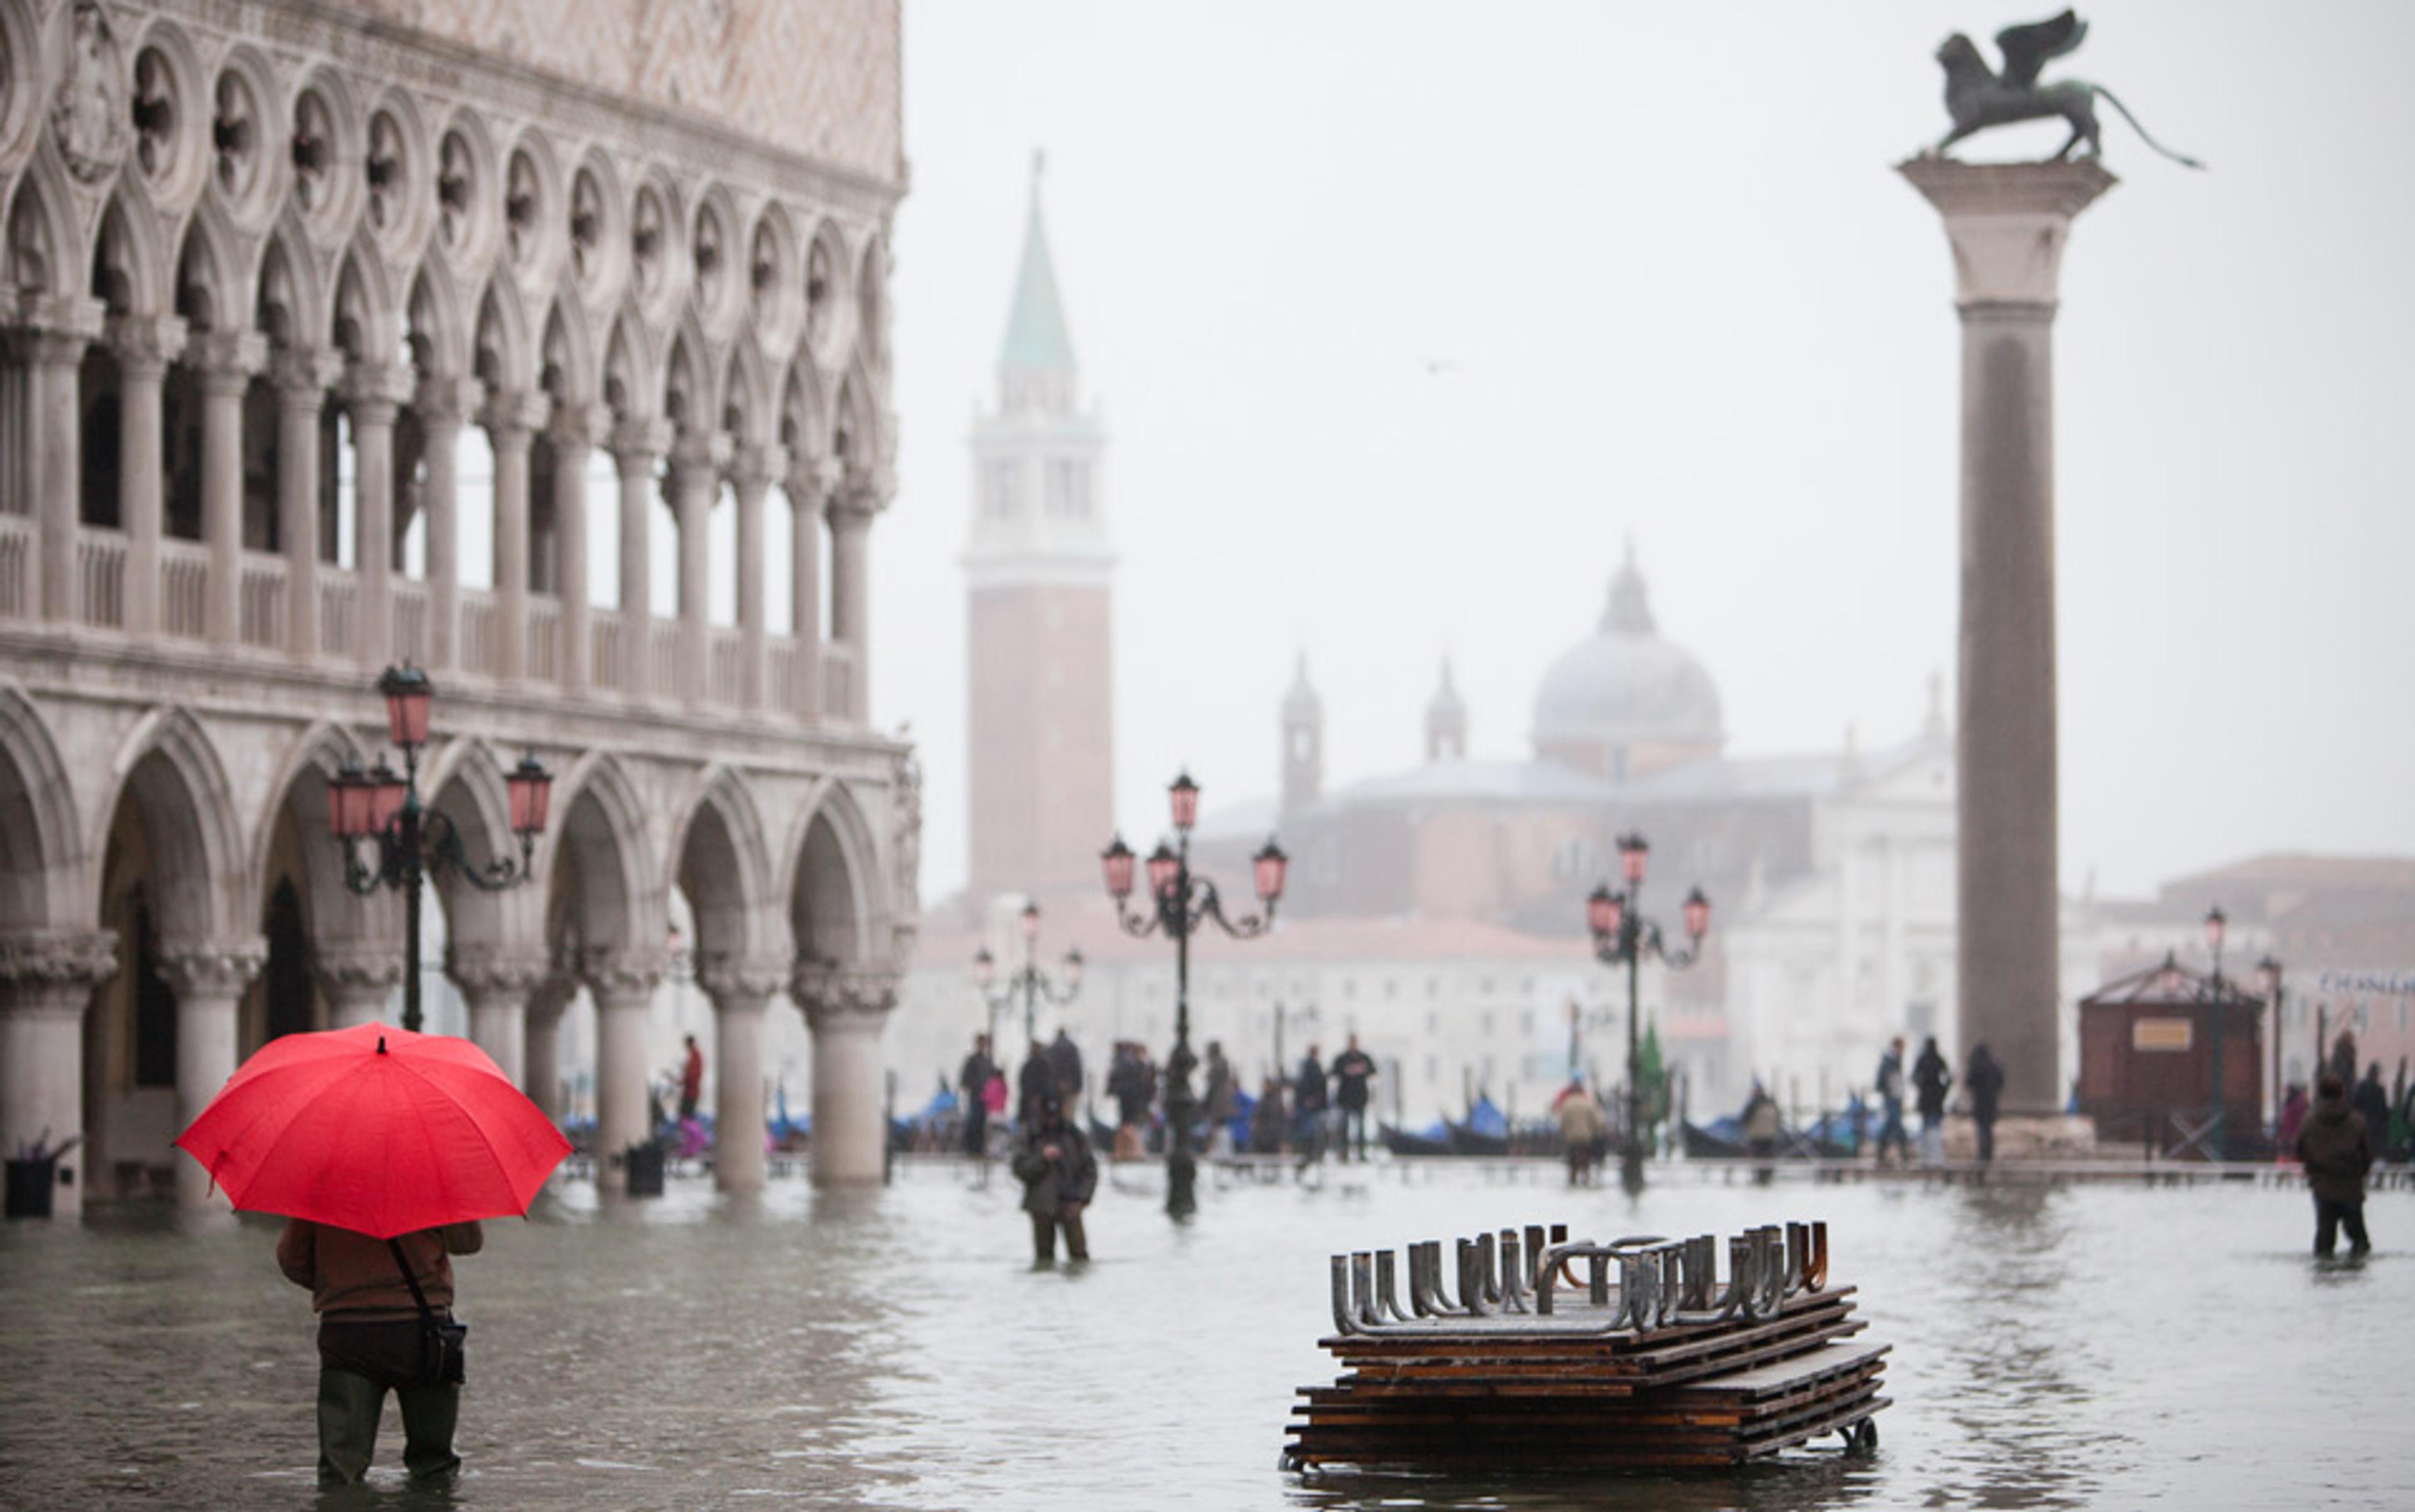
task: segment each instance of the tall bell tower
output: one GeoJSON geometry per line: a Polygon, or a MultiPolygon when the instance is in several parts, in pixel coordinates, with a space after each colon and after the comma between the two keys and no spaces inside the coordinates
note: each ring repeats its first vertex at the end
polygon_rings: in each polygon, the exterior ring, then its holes
{"type": "Polygon", "coordinates": [[[1042,159],[1035,154],[1021,263],[998,362],[996,410],[977,416],[971,436],[973,518],[964,562],[968,591],[970,844],[968,901],[979,909],[998,894],[1094,885],[1096,856],[1112,831],[1111,577],[1115,559],[1105,528],[1101,467],[1105,437],[1096,414],[1079,407],[1078,371],[1045,234],[1040,197],[1042,159]]]}

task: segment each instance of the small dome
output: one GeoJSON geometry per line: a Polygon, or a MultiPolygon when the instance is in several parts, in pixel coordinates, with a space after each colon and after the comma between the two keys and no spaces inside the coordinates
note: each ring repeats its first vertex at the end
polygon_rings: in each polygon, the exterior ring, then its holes
{"type": "MultiPolygon", "coordinates": [[[[1538,752],[1549,755],[1579,749],[1608,755],[1624,747],[1717,747],[1722,741],[1720,702],[1712,678],[1693,654],[1658,635],[1630,542],[1627,558],[1612,582],[1608,606],[1596,634],[1564,651],[1546,671],[1535,702],[1533,738],[1538,752]]],[[[1617,771],[1624,763],[1604,758],[1602,770],[1617,771]]]]}

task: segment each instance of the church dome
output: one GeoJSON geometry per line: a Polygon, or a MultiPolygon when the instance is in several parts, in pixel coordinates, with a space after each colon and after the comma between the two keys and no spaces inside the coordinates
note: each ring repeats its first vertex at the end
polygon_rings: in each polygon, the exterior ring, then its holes
{"type": "Polygon", "coordinates": [[[1595,634],[1565,651],[1545,672],[1534,707],[1533,739],[1538,754],[1620,778],[1695,756],[1715,753],[1722,741],[1720,701],[1710,674],[1689,651],[1658,635],[1631,547],[1612,585],[1607,608],[1595,634]]]}

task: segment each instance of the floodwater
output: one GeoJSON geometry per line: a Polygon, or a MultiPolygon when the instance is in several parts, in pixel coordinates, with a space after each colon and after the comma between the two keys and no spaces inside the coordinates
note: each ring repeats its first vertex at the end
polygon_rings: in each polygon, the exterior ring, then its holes
{"type": "MultiPolygon", "coordinates": [[[[1012,1183],[948,1166],[906,1166],[891,1189],[838,1194],[779,1180],[758,1201],[736,1204],[688,1179],[656,1202],[600,1201],[585,1183],[548,1192],[531,1221],[490,1222],[486,1252],[458,1263],[472,1360],[458,1441],[466,1475],[445,1506],[521,1511],[768,1506],[961,1508],[2095,1507],[2407,1505],[2406,1425],[2415,1406],[2415,1200],[2385,1190],[2367,1205],[2379,1253],[2362,1265],[2319,1266],[2308,1257],[2312,1207],[2302,1192],[2260,1187],[1987,1189],[1924,1184],[1710,1186],[1673,1176],[1640,1198],[1453,1172],[1419,1179],[1329,1169],[1319,1187],[1204,1183],[1198,1220],[1169,1224],[1157,1169],[1115,1169],[1090,1214],[1092,1265],[1035,1273],[1012,1183]],[[1822,1448],[1749,1471],[1572,1478],[1508,1471],[1480,1483],[1397,1475],[1296,1475],[1277,1467],[1293,1390],[1336,1373],[1314,1341],[1328,1329],[1327,1255],[1530,1222],[1568,1221],[1577,1236],[1720,1232],[1792,1218],[1830,1223],[1836,1281],[1857,1284],[1871,1337],[1894,1343],[1877,1454],[1852,1460],[1822,1448]]],[[[0,1231],[0,1505],[28,1508],[420,1506],[400,1486],[398,1423],[390,1406],[371,1495],[322,1498],[313,1486],[315,1358],[306,1295],[275,1271],[275,1220],[189,1220],[157,1209],[118,1209],[72,1226],[15,1222],[0,1231]]]]}

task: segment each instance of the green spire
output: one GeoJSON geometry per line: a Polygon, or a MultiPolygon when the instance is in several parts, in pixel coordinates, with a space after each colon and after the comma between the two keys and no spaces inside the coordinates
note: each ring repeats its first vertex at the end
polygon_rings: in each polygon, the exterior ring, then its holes
{"type": "Polygon", "coordinates": [[[1043,155],[1034,152],[1028,227],[1014,297],[999,359],[1001,372],[1061,371],[1070,374],[1077,367],[1046,243],[1039,192],[1043,155]]]}

